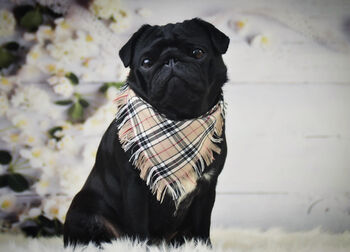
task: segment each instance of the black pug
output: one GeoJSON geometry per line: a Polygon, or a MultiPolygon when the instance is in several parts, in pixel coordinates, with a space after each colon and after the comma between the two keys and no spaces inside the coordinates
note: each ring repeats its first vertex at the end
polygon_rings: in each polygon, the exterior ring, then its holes
{"type": "MultiPolygon", "coordinates": [[[[214,160],[210,165],[206,165],[204,171],[198,178],[196,188],[177,205],[170,195],[165,195],[163,202],[158,201],[145,182],[140,177],[140,171],[129,161],[131,153],[123,151],[118,135],[117,123],[114,119],[103,136],[97,153],[95,164],[84,186],[74,198],[68,211],[64,227],[64,246],[91,243],[99,245],[103,242],[109,242],[119,237],[129,237],[135,239],[146,240],[152,243],[164,240],[172,244],[182,244],[187,238],[210,243],[210,233],[211,213],[215,199],[217,179],[224,166],[227,150],[224,129],[221,136],[222,140],[218,145],[221,150],[220,154],[214,153],[214,160]]],[[[228,50],[229,38],[211,24],[200,19],[196,18],[185,22],[158,26],[143,25],[120,50],[119,55],[125,67],[131,67],[127,82],[134,93],[171,120],[184,120],[198,117],[209,111],[222,97],[222,87],[227,80],[227,69],[221,56],[228,50]]]]}

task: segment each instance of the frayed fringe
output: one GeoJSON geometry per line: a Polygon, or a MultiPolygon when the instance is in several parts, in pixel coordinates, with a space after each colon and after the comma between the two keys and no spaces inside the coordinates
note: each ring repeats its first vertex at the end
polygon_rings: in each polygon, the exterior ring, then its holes
{"type": "Polygon", "coordinates": [[[163,202],[164,198],[167,193],[171,195],[177,207],[183,196],[194,189],[198,179],[202,174],[206,166],[210,165],[214,159],[214,152],[220,154],[221,150],[218,144],[223,140],[221,137],[225,119],[225,114],[226,104],[221,100],[219,104],[220,114],[215,122],[213,133],[208,135],[208,136],[199,147],[199,152],[190,163],[188,163],[170,175],[166,178],[159,176],[156,180],[151,183],[151,180],[156,171],[151,172],[152,164],[147,156],[146,152],[142,152],[142,150],[135,139],[135,134],[132,123],[128,115],[127,101],[128,101],[128,90],[127,86],[116,100],[118,111],[116,115],[116,119],[118,123],[119,139],[125,151],[131,150],[132,154],[129,160],[136,168],[140,170],[140,176],[150,188],[151,192],[155,195],[158,201],[163,202]],[[172,187],[176,183],[176,190],[172,187]],[[170,186],[169,180],[171,182],[172,186],[170,186]]]}
{"type": "Polygon", "coordinates": [[[119,134],[119,139],[124,149],[128,149],[126,146],[130,143],[134,136],[134,133],[132,129],[132,125],[130,120],[127,120],[127,118],[124,118],[124,119],[121,123],[125,124],[119,129],[119,132],[124,132],[121,134],[119,134]]]}

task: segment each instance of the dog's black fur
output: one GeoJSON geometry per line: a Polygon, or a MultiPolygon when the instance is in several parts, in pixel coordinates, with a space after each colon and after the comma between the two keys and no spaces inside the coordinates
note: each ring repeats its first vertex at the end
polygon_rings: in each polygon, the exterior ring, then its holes
{"type": "MultiPolygon", "coordinates": [[[[223,140],[218,146],[222,149],[220,154],[214,154],[215,160],[205,170],[203,175],[198,180],[196,189],[185,197],[177,208],[171,196],[167,194],[162,204],[157,200],[143,180],[139,176],[139,171],[129,162],[130,152],[124,152],[119,141],[116,122],[113,121],[103,136],[98,151],[95,164],[83,188],[74,198],[67,214],[64,226],[64,245],[86,244],[92,242],[97,245],[124,236],[155,242],[165,240],[174,244],[180,244],[186,239],[192,238],[205,241],[210,243],[209,235],[212,209],[215,199],[215,190],[218,176],[223,168],[227,151],[225,133],[222,134],[223,140]]],[[[179,120],[198,117],[206,112],[216,104],[222,95],[222,87],[227,80],[227,69],[222,60],[222,56],[228,48],[229,38],[211,24],[197,18],[179,23],[162,26],[143,25],[120,50],[119,54],[125,66],[130,68],[130,73],[127,81],[130,87],[141,97],[170,119],[179,120]]]]}

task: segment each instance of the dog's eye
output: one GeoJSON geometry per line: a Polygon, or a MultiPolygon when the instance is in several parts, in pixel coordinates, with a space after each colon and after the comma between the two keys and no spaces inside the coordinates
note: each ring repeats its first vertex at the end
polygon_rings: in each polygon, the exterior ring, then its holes
{"type": "Polygon", "coordinates": [[[192,51],[192,56],[197,59],[199,59],[203,57],[204,53],[204,51],[200,49],[197,48],[192,51]]]}
{"type": "Polygon", "coordinates": [[[144,60],[143,58],[142,65],[143,67],[147,68],[151,67],[153,63],[152,62],[149,58],[145,58],[144,60]]]}

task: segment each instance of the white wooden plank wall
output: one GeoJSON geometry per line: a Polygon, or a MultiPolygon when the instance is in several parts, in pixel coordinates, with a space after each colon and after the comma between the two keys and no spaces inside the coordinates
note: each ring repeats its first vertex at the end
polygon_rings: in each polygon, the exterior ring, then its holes
{"type": "Polygon", "coordinates": [[[153,24],[163,24],[197,16],[212,22],[231,37],[230,49],[224,58],[228,67],[230,80],[225,87],[225,96],[228,104],[227,119],[227,133],[229,152],[225,167],[219,181],[217,199],[212,218],[215,226],[255,227],[262,228],[281,227],[290,230],[300,230],[318,227],[332,231],[350,230],[350,1],[222,1],[133,1],[128,3],[131,8],[143,6],[152,13],[134,23],[135,28],[144,21],[153,24]],[[258,35],[265,36],[269,42],[262,46],[251,44],[252,38],[258,35]],[[235,22],[241,20],[247,24],[240,32],[235,31],[235,22]]]}

